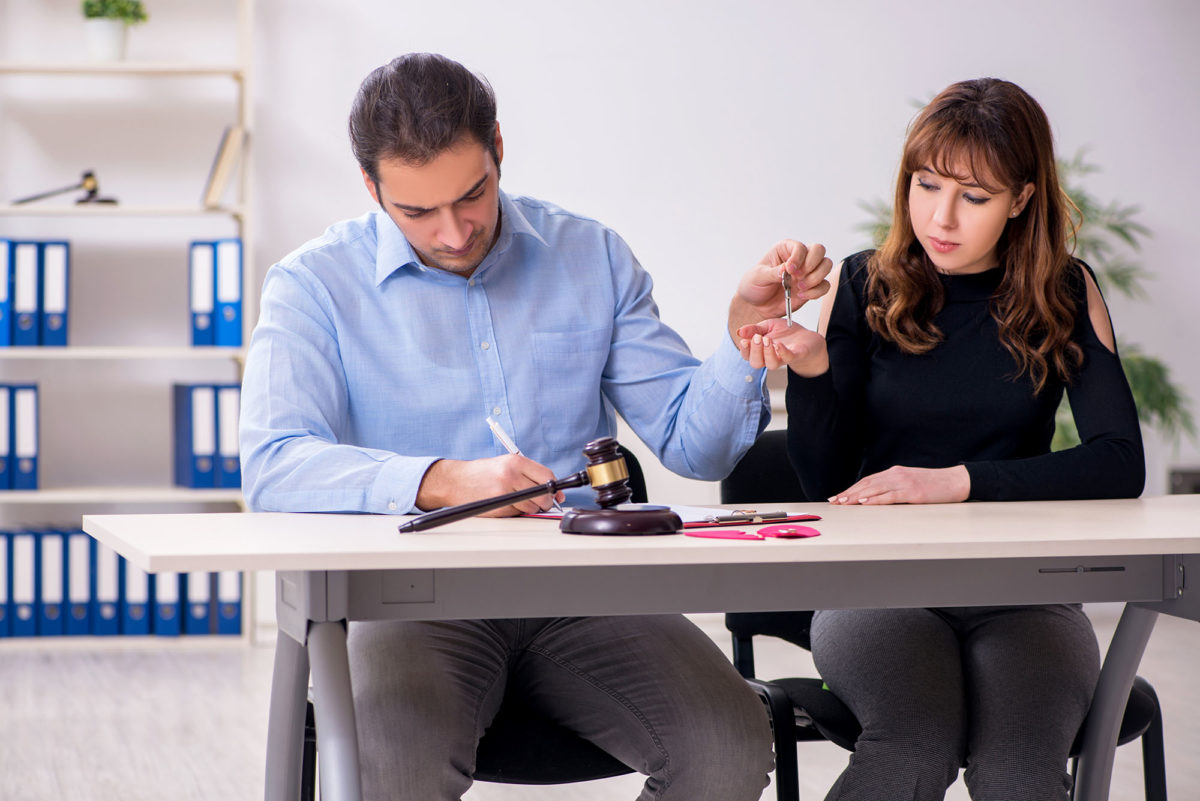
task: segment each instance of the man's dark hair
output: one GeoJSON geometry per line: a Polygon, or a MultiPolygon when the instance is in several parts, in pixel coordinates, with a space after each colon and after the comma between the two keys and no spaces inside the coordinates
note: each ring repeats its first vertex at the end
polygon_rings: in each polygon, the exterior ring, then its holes
{"type": "Polygon", "coordinates": [[[414,165],[427,164],[467,134],[489,151],[498,164],[495,142],[496,106],[494,94],[489,84],[457,62],[437,54],[411,53],[397,58],[369,74],[360,87],[354,101],[349,119],[349,132],[354,155],[365,173],[378,184],[378,165],[381,159],[398,159],[414,165]]]}

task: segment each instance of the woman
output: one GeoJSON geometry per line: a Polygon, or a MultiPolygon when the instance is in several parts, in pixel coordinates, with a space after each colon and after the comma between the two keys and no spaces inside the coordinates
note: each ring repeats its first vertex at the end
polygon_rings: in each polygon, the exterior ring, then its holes
{"type": "MultiPolygon", "coordinates": [[[[1144,457],[1134,402],[1120,364],[1106,308],[1090,269],[1067,252],[1071,226],[1067,200],[1057,180],[1049,122],[1037,102],[1011,82],[985,78],[954,84],[938,95],[914,121],[904,147],[890,235],[879,250],[848,257],[823,307],[818,333],[776,320],[740,329],[743,356],[756,366],[789,366],[787,400],[790,454],[807,496],[841,505],[1134,497],[1144,485],[1144,457]],[[1083,444],[1051,454],[1054,416],[1065,389],[1083,444]]],[[[1100,664],[1095,634],[1079,605],[1029,607],[822,611],[813,618],[813,658],[826,683],[856,713],[864,732],[828,799],[941,799],[963,765],[972,799],[1068,799],[1068,750],[1087,712],[1100,664]]]]}

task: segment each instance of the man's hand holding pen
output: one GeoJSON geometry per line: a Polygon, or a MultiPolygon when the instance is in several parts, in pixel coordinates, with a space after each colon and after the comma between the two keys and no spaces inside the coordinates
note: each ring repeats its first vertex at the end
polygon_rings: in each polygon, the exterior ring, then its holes
{"type": "MultiPolygon", "coordinates": [[[[434,462],[425,474],[417,494],[417,507],[425,511],[467,503],[501,495],[551,481],[556,477],[548,468],[518,453],[467,461],[444,459],[434,462]]],[[[551,508],[553,499],[548,495],[544,495],[485,513],[484,516],[501,517],[545,512],[551,508]]]]}

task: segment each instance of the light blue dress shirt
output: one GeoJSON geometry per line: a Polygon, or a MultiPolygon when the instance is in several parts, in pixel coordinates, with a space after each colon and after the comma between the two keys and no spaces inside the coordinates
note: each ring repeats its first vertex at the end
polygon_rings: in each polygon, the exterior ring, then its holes
{"type": "MultiPolygon", "coordinates": [[[[397,226],[381,210],[337,224],[272,267],[265,278],[260,318],[251,341],[243,382],[240,438],[244,493],[251,510],[411,513],[423,474],[437,458],[470,460],[506,453],[485,422],[491,415],[511,436],[523,454],[563,476],[583,468],[582,446],[600,436],[615,436],[617,411],[669,469],[688,477],[715,481],[728,473],[770,419],[762,372],[748,367],[726,333],[716,353],[701,364],[676,333],[660,321],[649,278],[620,236],[605,226],[543,202],[501,193],[500,235],[470,279],[423,265],[397,226]]],[[[593,500],[587,487],[568,492],[568,504],[593,500]]]]}

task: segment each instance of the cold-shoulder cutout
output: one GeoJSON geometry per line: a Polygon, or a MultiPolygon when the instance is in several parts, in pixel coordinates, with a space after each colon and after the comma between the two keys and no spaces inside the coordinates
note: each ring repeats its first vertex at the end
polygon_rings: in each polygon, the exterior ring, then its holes
{"type": "Polygon", "coordinates": [[[1092,328],[1100,342],[1111,352],[1115,353],[1116,349],[1114,332],[1106,304],[1094,277],[1089,269],[1079,263],[1078,268],[1082,273],[1086,288],[1087,311],[1092,328]]]}

